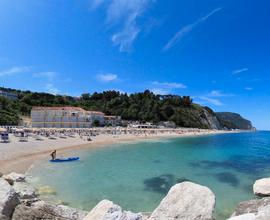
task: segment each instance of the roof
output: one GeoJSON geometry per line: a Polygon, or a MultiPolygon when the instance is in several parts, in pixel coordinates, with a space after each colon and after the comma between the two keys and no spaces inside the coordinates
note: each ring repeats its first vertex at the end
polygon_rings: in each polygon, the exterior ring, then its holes
{"type": "Polygon", "coordinates": [[[76,111],[85,112],[91,114],[102,115],[106,115],[102,112],[96,111],[87,111],[79,107],[66,106],[52,107],[45,107],[39,106],[36,106],[32,107],[32,110],[42,111],[43,110],[57,110],[72,111],[76,111]]]}
{"type": "Polygon", "coordinates": [[[31,108],[33,109],[31,110],[67,110],[71,111],[69,110],[74,111],[72,110],[79,111],[85,111],[85,110],[79,107],[66,106],[52,107],[47,107],[35,106],[31,108]]]}
{"type": "Polygon", "coordinates": [[[120,116],[105,116],[106,119],[115,119],[119,117],[120,116]]]}
{"type": "Polygon", "coordinates": [[[99,115],[106,115],[102,112],[96,111],[87,111],[87,113],[99,115]]]}

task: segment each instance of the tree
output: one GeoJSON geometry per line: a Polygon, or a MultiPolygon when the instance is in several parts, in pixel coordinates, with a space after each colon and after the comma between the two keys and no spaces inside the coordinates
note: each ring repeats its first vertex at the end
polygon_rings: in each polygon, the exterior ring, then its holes
{"type": "Polygon", "coordinates": [[[191,106],[193,101],[190,97],[191,96],[183,96],[182,99],[182,105],[187,107],[191,106]]]}
{"type": "Polygon", "coordinates": [[[96,119],[95,119],[92,124],[93,127],[99,127],[100,125],[100,121],[96,119]]]}

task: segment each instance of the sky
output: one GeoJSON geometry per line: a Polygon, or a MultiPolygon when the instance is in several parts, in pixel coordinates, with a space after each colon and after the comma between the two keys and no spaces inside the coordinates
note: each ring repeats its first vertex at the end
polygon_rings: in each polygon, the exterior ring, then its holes
{"type": "Polygon", "coordinates": [[[38,91],[75,96],[85,93],[99,92],[112,89],[128,93],[139,92],[148,89],[158,94],[166,94],[189,95],[193,98],[194,102],[211,107],[215,111],[230,111],[239,113],[246,118],[250,119],[258,129],[270,129],[270,12],[270,0],[264,0],[79,0],[0,0],[0,86],[25,90],[38,91]]]}

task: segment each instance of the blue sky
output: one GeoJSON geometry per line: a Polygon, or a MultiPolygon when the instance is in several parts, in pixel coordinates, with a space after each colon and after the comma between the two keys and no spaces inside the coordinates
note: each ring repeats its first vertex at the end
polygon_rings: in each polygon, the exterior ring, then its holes
{"type": "Polygon", "coordinates": [[[164,94],[169,93],[192,96],[197,103],[209,106],[216,111],[231,111],[240,113],[245,117],[253,121],[254,125],[260,129],[270,129],[270,119],[269,115],[270,105],[270,27],[270,4],[269,0],[125,0],[0,0],[0,86],[78,96],[82,93],[114,89],[128,93],[141,91],[149,89],[156,93],[164,94]]]}

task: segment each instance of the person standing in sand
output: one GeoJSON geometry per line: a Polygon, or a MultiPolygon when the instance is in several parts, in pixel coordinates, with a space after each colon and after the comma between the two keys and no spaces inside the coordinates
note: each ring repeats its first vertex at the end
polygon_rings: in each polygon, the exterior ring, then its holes
{"type": "Polygon", "coordinates": [[[51,155],[53,161],[54,160],[56,159],[56,150],[55,150],[53,151],[52,151],[50,155],[51,155]]]}

